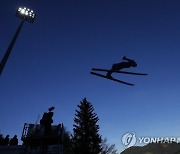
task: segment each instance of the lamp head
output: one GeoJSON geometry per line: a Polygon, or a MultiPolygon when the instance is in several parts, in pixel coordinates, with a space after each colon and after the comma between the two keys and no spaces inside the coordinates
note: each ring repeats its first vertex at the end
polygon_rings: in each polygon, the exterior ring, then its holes
{"type": "Polygon", "coordinates": [[[34,11],[28,8],[24,7],[19,7],[16,12],[16,16],[20,18],[25,19],[25,20],[30,22],[33,23],[36,15],[35,15],[34,11]]]}

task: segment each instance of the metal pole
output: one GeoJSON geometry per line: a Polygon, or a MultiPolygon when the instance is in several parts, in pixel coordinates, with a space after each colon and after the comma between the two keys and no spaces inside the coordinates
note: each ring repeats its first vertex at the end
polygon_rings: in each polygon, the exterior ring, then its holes
{"type": "Polygon", "coordinates": [[[1,59],[0,68],[0,74],[1,76],[4,67],[7,61],[13,47],[15,43],[21,29],[25,20],[25,18],[23,19],[22,20],[13,38],[4,56],[2,60],[1,59]]]}

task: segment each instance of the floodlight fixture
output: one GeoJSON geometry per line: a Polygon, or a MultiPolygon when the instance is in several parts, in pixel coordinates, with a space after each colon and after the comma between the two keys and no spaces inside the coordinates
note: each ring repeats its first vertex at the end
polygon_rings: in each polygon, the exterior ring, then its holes
{"type": "Polygon", "coordinates": [[[30,9],[25,7],[19,7],[16,12],[16,16],[25,20],[29,22],[33,23],[36,15],[33,10],[30,9]]]}
{"type": "Polygon", "coordinates": [[[7,61],[13,47],[19,34],[25,20],[26,21],[33,23],[36,15],[35,15],[34,11],[28,8],[24,7],[19,7],[16,12],[16,16],[22,19],[20,25],[19,25],[17,30],[7,50],[6,51],[6,52],[3,57],[3,58],[0,62],[0,75],[1,75],[7,61]]]}

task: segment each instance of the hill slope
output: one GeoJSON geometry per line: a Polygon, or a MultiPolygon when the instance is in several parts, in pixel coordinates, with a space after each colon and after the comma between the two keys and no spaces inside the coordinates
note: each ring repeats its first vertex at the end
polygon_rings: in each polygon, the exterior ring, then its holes
{"type": "Polygon", "coordinates": [[[123,154],[180,154],[180,144],[178,143],[152,143],[147,145],[146,145],[142,147],[131,147],[127,149],[120,153],[123,154]]]}

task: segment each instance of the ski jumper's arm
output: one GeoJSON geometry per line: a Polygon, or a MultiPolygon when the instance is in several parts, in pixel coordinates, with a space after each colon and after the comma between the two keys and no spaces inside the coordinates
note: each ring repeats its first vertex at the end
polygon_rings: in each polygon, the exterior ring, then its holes
{"type": "Polygon", "coordinates": [[[134,61],[124,56],[123,59],[123,60],[127,60],[129,62],[134,61]]]}

